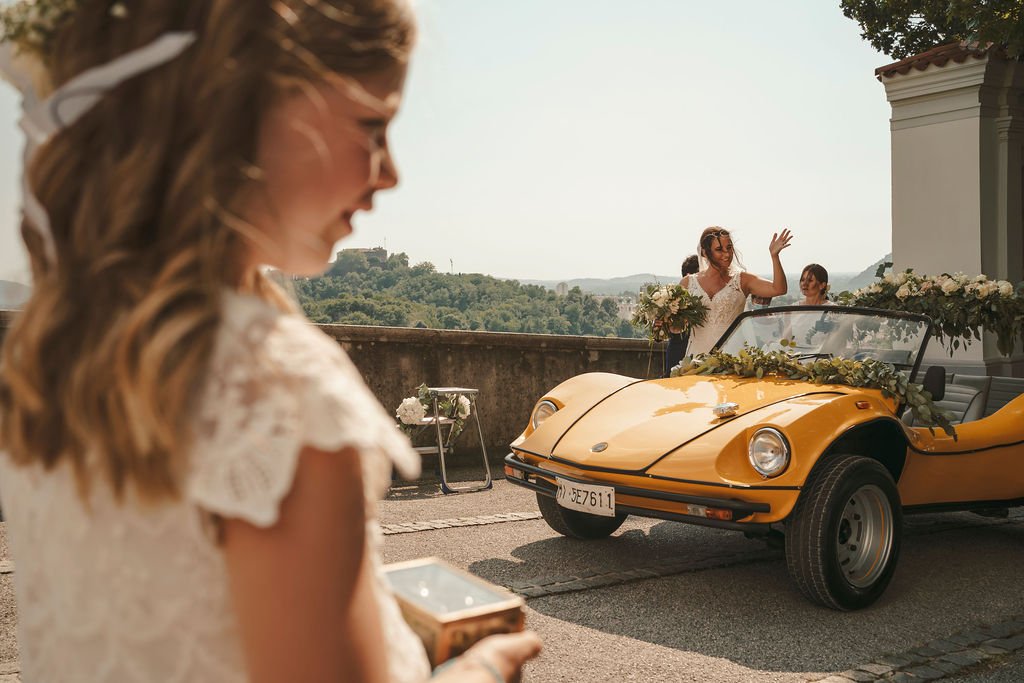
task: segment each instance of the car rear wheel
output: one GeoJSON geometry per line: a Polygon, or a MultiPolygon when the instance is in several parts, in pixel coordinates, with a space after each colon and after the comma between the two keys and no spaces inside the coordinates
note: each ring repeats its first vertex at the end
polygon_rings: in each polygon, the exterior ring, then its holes
{"type": "Polygon", "coordinates": [[[537,502],[542,516],[549,526],[558,533],[568,537],[585,540],[593,540],[607,537],[619,528],[628,516],[624,514],[618,514],[613,517],[599,516],[565,508],[557,503],[554,498],[537,492],[537,502]]]}
{"type": "Polygon", "coordinates": [[[813,602],[838,610],[855,610],[871,605],[884,592],[894,573],[901,543],[902,529],[902,511],[897,487],[888,470],[877,461],[857,455],[837,455],[811,475],[787,523],[785,549],[788,570],[801,592],[813,602]]]}

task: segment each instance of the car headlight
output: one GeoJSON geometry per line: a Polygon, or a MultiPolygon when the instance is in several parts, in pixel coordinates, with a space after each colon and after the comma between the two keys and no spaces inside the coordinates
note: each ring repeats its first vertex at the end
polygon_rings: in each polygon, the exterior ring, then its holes
{"type": "Polygon", "coordinates": [[[531,417],[531,422],[534,429],[536,429],[550,416],[557,412],[558,408],[552,401],[546,400],[542,400],[536,406],[531,417]]]}
{"type": "Polygon", "coordinates": [[[761,428],[751,438],[748,448],[748,457],[755,470],[764,477],[773,477],[782,473],[788,465],[790,454],[789,446],[784,436],[777,430],[773,428],[761,428]]]}

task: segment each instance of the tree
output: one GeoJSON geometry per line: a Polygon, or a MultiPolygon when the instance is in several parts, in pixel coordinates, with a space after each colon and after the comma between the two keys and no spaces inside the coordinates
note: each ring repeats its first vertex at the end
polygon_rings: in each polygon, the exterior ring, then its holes
{"type": "Polygon", "coordinates": [[[369,267],[367,259],[363,253],[352,250],[344,250],[339,253],[335,262],[328,272],[332,275],[344,275],[356,272],[361,273],[367,271],[369,267]]]}
{"type": "Polygon", "coordinates": [[[983,45],[991,42],[1001,46],[1009,58],[1024,59],[1024,3],[1020,0],[840,0],[844,15],[858,22],[862,30],[862,37],[878,50],[898,60],[923,52],[940,45],[960,41],[978,42],[983,45]]]}

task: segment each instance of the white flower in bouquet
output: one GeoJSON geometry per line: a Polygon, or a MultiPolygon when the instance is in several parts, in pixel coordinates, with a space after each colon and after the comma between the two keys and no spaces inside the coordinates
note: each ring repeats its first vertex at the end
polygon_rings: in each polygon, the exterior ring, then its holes
{"type": "Polygon", "coordinates": [[[660,308],[665,307],[669,300],[670,295],[666,288],[662,287],[652,294],[651,299],[653,304],[660,308]]]}
{"type": "Polygon", "coordinates": [[[1006,281],[997,281],[998,292],[1001,297],[1009,297],[1013,295],[1013,286],[1010,282],[1006,281]]]}
{"type": "Polygon", "coordinates": [[[894,283],[898,285],[903,285],[907,282],[908,278],[908,274],[905,272],[900,272],[895,275],[894,283]]]}
{"type": "Polygon", "coordinates": [[[961,284],[955,279],[947,279],[941,284],[941,288],[944,293],[948,295],[959,290],[961,288],[961,284]]]}
{"type": "Polygon", "coordinates": [[[457,401],[457,414],[460,419],[465,419],[471,414],[471,402],[466,396],[460,395],[457,401]]]}
{"type": "Polygon", "coordinates": [[[904,284],[898,288],[895,294],[897,298],[902,300],[907,298],[912,294],[908,286],[904,284]]]}
{"type": "Polygon", "coordinates": [[[983,274],[978,274],[974,279],[975,282],[980,283],[984,283],[988,281],[988,280],[987,276],[983,274]]]}
{"type": "Polygon", "coordinates": [[[396,410],[396,416],[403,424],[417,424],[426,416],[426,412],[419,398],[414,396],[404,399],[396,410]]]}

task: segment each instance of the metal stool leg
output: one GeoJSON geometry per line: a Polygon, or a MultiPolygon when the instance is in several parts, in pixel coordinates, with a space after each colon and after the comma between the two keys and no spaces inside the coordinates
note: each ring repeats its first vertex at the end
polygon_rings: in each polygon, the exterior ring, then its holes
{"type": "MultiPolygon", "coordinates": [[[[485,479],[484,484],[464,487],[453,487],[448,483],[446,474],[445,459],[446,444],[442,443],[440,425],[437,426],[437,431],[439,450],[439,458],[441,473],[441,489],[444,494],[474,492],[492,489],[493,483],[489,466],[479,413],[474,395],[468,395],[472,413],[475,420],[480,446],[482,452],[485,472],[485,479]]],[[[438,410],[436,394],[434,400],[435,416],[438,410]]]]}

